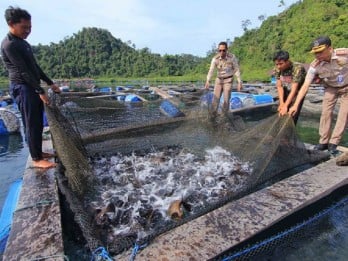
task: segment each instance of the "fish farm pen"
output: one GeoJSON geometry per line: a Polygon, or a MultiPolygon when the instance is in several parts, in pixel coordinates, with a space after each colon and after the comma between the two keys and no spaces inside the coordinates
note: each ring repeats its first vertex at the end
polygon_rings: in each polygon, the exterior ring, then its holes
{"type": "MultiPolygon", "coordinates": [[[[36,175],[35,180],[45,187],[45,182],[52,184],[50,190],[60,196],[56,199],[40,199],[38,208],[51,204],[61,222],[63,238],[59,240],[57,232],[53,237],[47,237],[45,242],[49,245],[55,242],[60,246],[56,252],[48,249],[41,253],[37,252],[27,260],[44,260],[47,256],[57,260],[113,260],[126,260],[137,257],[141,260],[231,260],[261,256],[263,250],[252,251],[259,242],[271,237],[276,232],[265,230],[281,220],[286,220],[274,231],[280,231],[290,223],[286,218],[294,220],[293,227],[299,222],[292,214],[331,193],[347,182],[347,178],[326,152],[311,150],[299,139],[291,117],[279,117],[272,106],[250,106],[215,115],[211,113],[206,92],[193,90],[180,97],[152,100],[142,99],[130,103],[116,95],[103,95],[96,93],[72,93],[51,94],[52,105],[45,108],[51,135],[51,143],[57,155],[58,168],[36,175]],[[325,170],[338,176],[329,180],[322,175],[321,164],[327,164],[325,170]],[[314,173],[322,178],[321,182],[313,177],[314,173]],[[308,171],[300,176],[294,174],[308,171]]],[[[8,244],[7,257],[18,257],[19,250],[14,248],[18,243],[13,235],[8,244]]],[[[22,202],[15,214],[26,210],[30,204],[22,202]]],[[[38,222],[35,216],[29,216],[27,222],[38,222]]],[[[20,230],[17,226],[23,226],[15,223],[13,229],[14,234],[20,230]]],[[[51,225],[49,230],[54,232],[55,226],[51,225]]],[[[51,219],[52,212],[44,218],[51,219]]],[[[33,236],[38,232],[31,231],[33,236]]],[[[30,235],[24,238],[29,241],[30,235]]]]}

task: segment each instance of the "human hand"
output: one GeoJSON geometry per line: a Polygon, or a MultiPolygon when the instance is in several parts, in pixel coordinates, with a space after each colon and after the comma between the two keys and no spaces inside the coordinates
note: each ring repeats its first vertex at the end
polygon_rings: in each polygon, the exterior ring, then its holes
{"type": "Polygon", "coordinates": [[[50,103],[49,99],[46,93],[38,95],[40,96],[40,98],[45,105],[49,105],[50,103]]]}
{"type": "Polygon", "coordinates": [[[56,93],[60,93],[61,91],[59,87],[55,84],[53,84],[49,87],[53,90],[52,91],[56,93]]]}
{"type": "Polygon", "coordinates": [[[209,89],[209,83],[208,80],[205,84],[205,89],[209,89]]]}
{"type": "Polygon", "coordinates": [[[278,108],[279,116],[283,116],[287,114],[288,112],[288,107],[285,105],[283,105],[278,108]]]}
{"type": "Polygon", "coordinates": [[[242,89],[242,82],[239,82],[237,86],[237,90],[239,93],[242,89]]]}
{"type": "Polygon", "coordinates": [[[291,106],[288,112],[288,113],[290,116],[294,116],[296,113],[298,109],[297,106],[293,105],[292,108],[291,106]]]}

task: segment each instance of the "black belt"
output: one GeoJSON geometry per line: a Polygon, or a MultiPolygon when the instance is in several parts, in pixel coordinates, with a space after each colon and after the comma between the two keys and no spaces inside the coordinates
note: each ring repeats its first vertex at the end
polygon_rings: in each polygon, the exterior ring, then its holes
{"type": "Polygon", "coordinates": [[[228,79],[233,77],[232,74],[231,76],[223,77],[217,77],[221,80],[223,80],[228,79]]]}

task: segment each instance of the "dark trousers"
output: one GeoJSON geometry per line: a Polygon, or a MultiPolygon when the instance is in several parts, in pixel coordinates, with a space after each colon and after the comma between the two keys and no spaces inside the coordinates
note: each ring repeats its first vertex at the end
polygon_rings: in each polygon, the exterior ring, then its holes
{"type": "Polygon", "coordinates": [[[43,103],[38,95],[34,89],[24,84],[19,84],[10,82],[10,94],[18,106],[21,113],[25,136],[29,149],[30,154],[33,160],[38,160],[42,159],[42,144],[43,122],[43,114],[44,108],[43,103]]]}

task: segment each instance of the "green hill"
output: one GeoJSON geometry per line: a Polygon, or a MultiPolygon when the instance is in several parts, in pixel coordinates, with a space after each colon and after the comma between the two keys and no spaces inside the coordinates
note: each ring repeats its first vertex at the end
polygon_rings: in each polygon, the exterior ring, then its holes
{"type": "Polygon", "coordinates": [[[287,50],[290,54],[293,61],[309,63],[313,60],[313,55],[309,53],[310,49],[310,44],[313,39],[321,35],[329,35],[332,41],[333,47],[348,47],[348,33],[347,29],[348,19],[348,2],[345,0],[303,0],[296,3],[283,12],[276,16],[268,17],[258,29],[246,30],[243,36],[235,38],[231,46],[232,51],[239,59],[241,65],[244,80],[256,80],[264,79],[268,72],[273,66],[272,56],[274,52],[280,49],[287,50]]]}
{"type": "MultiPolygon", "coordinates": [[[[107,30],[98,28],[83,28],[81,31],[56,43],[33,46],[34,52],[41,67],[54,79],[91,77],[95,78],[106,77],[111,78],[116,77],[135,78],[181,76],[193,76],[202,81],[208,69],[211,57],[215,50],[207,50],[208,56],[204,58],[197,57],[189,54],[173,55],[161,55],[151,52],[149,48],[136,49],[134,44],[124,42],[120,39],[114,37],[107,30]]],[[[348,2],[344,0],[303,0],[294,4],[278,15],[266,18],[259,28],[248,29],[244,28],[245,32],[241,37],[237,37],[232,41],[230,49],[238,57],[242,71],[243,81],[269,80],[268,72],[272,69],[273,65],[272,57],[274,52],[280,49],[285,49],[289,52],[293,61],[308,63],[314,58],[309,52],[311,40],[320,35],[327,35],[331,37],[334,47],[348,47],[348,2]]],[[[0,68],[0,77],[6,77],[6,72],[1,63],[0,68]]]]}

